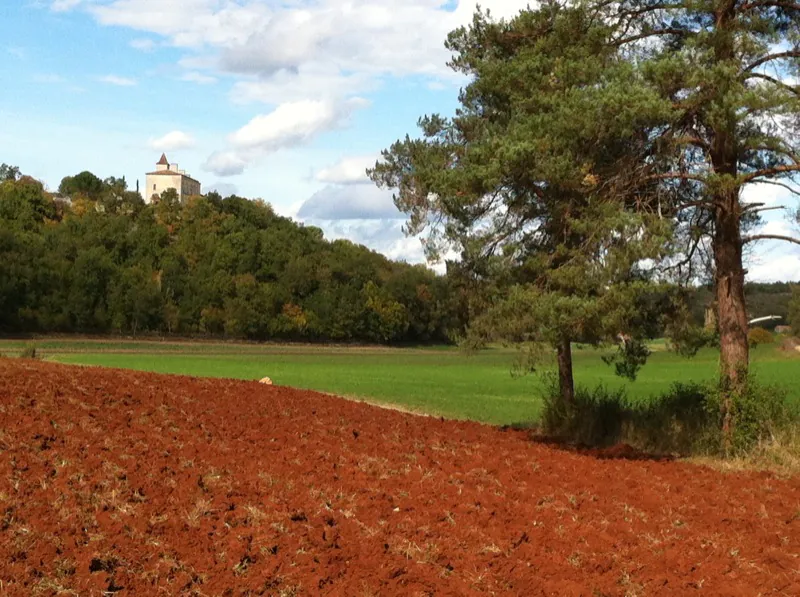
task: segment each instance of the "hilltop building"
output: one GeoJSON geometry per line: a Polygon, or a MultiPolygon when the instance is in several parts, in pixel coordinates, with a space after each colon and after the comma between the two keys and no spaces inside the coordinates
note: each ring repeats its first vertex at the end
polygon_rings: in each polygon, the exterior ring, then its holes
{"type": "Polygon", "coordinates": [[[155,171],[146,174],[146,181],[144,197],[146,202],[150,203],[154,195],[160,195],[169,188],[173,188],[177,191],[179,199],[182,200],[188,196],[201,194],[201,183],[188,175],[184,170],[180,170],[177,163],[170,164],[165,154],[162,154],[161,159],[157,162],[155,171]]]}

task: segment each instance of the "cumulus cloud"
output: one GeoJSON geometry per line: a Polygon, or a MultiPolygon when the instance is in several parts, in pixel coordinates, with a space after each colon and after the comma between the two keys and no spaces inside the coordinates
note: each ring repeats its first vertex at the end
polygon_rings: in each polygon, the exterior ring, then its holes
{"type": "Polygon", "coordinates": [[[115,0],[109,3],[90,5],[88,9],[101,24],[127,27],[160,35],[168,38],[172,44],[179,47],[196,48],[204,45],[225,46],[245,42],[250,32],[257,30],[270,11],[266,4],[251,0],[243,3],[223,2],[216,0],[185,0],[177,1],[151,0],[115,0]]]}
{"type": "Polygon", "coordinates": [[[197,72],[192,71],[184,74],[181,78],[182,81],[191,82],[203,85],[215,84],[218,80],[214,77],[197,72]]]}
{"type": "MultiPolygon", "coordinates": [[[[188,50],[183,60],[199,60],[222,71],[256,79],[243,81],[234,91],[234,97],[243,101],[265,101],[278,104],[314,96],[323,86],[325,95],[334,89],[349,95],[374,87],[385,76],[423,75],[454,81],[458,79],[445,65],[449,55],[442,43],[450,30],[469,21],[476,3],[463,0],[445,3],[440,0],[351,0],[316,0],[312,2],[293,1],[278,3],[255,0],[182,0],[176,3],[157,0],[108,0],[82,3],[77,0],[54,0],[51,6],[64,10],[81,5],[102,25],[125,27],[162,37],[166,43],[188,50]],[[319,84],[322,75],[326,85],[319,84]]],[[[509,16],[528,6],[528,0],[486,0],[481,4],[496,16],[509,16]]]]}
{"type": "Polygon", "coordinates": [[[241,156],[234,152],[226,151],[213,153],[206,161],[202,167],[205,171],[211,172],[221,177],[228,177],[242,174],[248,162],[241,156]]]}
{"type": "Polygon", "coordinates": [[[393,202],[391,192],[383,190],[371,185],[330,185],[312,195],[300,208],[297,215],[302,218],[308,218],[318,220],[340,220],[382,219],[386,220],[405,219],[405,215],[396,208],[393,202]]]}
{"type": "Polygon", "coordinates": [[[220,176],[230,176],[242,173],[247,166],[262,155],[308,143],[322,133],[342,127],[346,124],[351,113],[368,103],[358,97],[343,101],[323,100],[306,100],[282,104],[269,113],[256,116],[245,125],[229,136],[230,149],[218,151],[210,156],[204,167],[220,176]]]}
{"type": "Polygon", "coordinates": [[[364,105],[366,101],[355,98],[344,102],[336,102],[325,100],[307,100],[282,104],[269,114],[256,116],[246,125],[231,135],[230,140],[233,145],[240,148],[252,149],[256,148],[266,151],[271,151],[307,142],[322,132],[342,126],[353,110],[364,105]]]}
{"type": "Polygon", "coordinates": [[[409,263],[426,263],[422,244],[419,238],[413,237],[406,237],[402,230],[402,222],[397,220],[386,220],[372,219],[336,221],[338,220],[304,219],[307,224],[317,226],[324,231],[326,238],[331,240],[346,239],[379,252],[392,259],[405,261],[409,263]]]}
{"type": "Polygon", "coordinates": [[[150,147],[156,150],[162,151],[166,151],[184,149],[194,147],[195,143],[194,139],[188,134],[179,130],[174,130],[159,138],[151,138],[149,142],[150,147]]]}
{"type": "Polygon", "coordinates": [[[113,85],[120,86],[133,86],[137,85],[137,81],[135,79],[113,75],[105,75],[107,76],[99,77],[99,81],[113,85]]]}
{"type": "Polygon", "coordinates": [[[335,164],[320,170],[315,174],[315,179],[320,182],[334,184],[352,184],[371,183],[366,174],[366,170],[373,167],[377,160],[377,156],[373,155],[366,156],[354,156],[344,158],[335,164]]]}

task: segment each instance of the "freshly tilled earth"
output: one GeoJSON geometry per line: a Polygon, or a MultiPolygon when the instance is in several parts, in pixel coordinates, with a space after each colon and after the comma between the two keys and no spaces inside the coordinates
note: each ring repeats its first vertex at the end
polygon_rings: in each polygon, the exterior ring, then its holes
{"type": "Polygon", "coordinates": [[[0,595],[346,595],[682,596],[800,595],[800,482],[761,473],[724,474],[689,464],[624,458],[626,452],[577,453],[538,443],[524,432],[409,415],[310,392],[248,382],[198,379],[0,359],[0,595]]]}

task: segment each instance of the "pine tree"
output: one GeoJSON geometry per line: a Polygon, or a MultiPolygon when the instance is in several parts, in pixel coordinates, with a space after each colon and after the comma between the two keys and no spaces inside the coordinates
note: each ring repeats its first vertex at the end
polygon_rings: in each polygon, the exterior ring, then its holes
{"type": "Polygon", "coordinates": [[[723,425],[726,436],[732,434],[732,395],[745,390],[749,365],[748,322],[744,290],[743,252],[747,244],[768,238],[800,244],[800,238],[751,233],[763,210],[772,208],[742,200],[747,187],[758,184],[798,191],[790,182],[800,167],[800,147],[797,142],[800,111],[800,88],[793,82],[800,69],[800,4],[778,0],[628,0],[618,1],[589,0],[598,17],[616,28],[614,44],[635,63],[647,79],[673,107],[671,117],[651,130],[652,149],[641,157],[638,175],[640,182],[661,181],[666,195],[672,197],[672,212],[686,232],[683,265],[689,265],[707,247],[715,288],[721,359],[721,387],[728,396],[723,402],[723,425]]]}
{"type": "Polygon", "coordinates": [[[632,376],[645,353],[639,340],[653,322],[644,306],[653,288],[638,265],[644,260],[662,258],[671,223],[642,207],[652,203],[645,185],[632,192],[619,192],[624,173],[632,170],[629,160],[649,147],[648,131],[670,113],[670,105],[653,94],[608,39],[614,29],[597,22],[584,9],[550,3],[535,11],[525,11],[510,21],[493,21],[488,13],[478,12],[470,26],[451,32],[446,45],[455,55],[450,66],[471,79],[459,97],[461,106],[454,117],[426,116],[420,120],[423,138],[397,141],[368,174],[380,186],[396,189],[395,202],[409,217],[407,231],[413,235],[428,229],[427,249],[433,258],[447,249],[459,250],[465,268],[489,291],[482,314],[472,325],[472,337],[478,341],[503,339],[524,344],[551,344],[557,351],[561,399],[568,403],[574,396],[571,344],[576,341],[595,343],[613,340],[621,331],[634,338],[622,344],[625,362],[618,370],[632,376]]]}

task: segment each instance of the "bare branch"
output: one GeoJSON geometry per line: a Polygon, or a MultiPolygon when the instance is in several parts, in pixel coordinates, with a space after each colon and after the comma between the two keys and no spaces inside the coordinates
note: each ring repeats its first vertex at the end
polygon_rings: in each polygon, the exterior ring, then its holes
{"type": "Polygon", "coordinates": [[[758,78],[772,83],[796,95],[800,96],[800,90],[796,87],[787,84],[775,78],[768,75],[762,73],[758,73],[750,72],[744,77],[745,79],[758,78]]]}
{"type": "Polygon", "coordinates": [[[754,235],[742,238],[742,244],[746,244],[752,242],[760,240],[778,240],[795,244],[800,245],[800,239],[781,235],[764,234],[760,235],[754,235]]]}
{"type": "Polygon", "coordinates": [[[762,180],[760,181],[754,181],[754,184],[764,184],[781,187],[787,190],[795,195],[800,196],[800,190],[794,188],[785,183],[777,181],[771,180],[762,180]]]}
{"type": "Polygon", "coordinates": [[[766,55],[744,69],[744,72],[751,72],[763,64],[776,60],[787,58],[800,58],[800,51],[796,50],[766,55]]]}
{"type": "Polygon", "coordinates": [[[760,8],[765,8],[774,7],[785,8],[791,10],[796,10],[800,11],[800,4],[789,2],[769,0],[754,2],[742,5],[739,9],[741,11],[747,11],[760,8]]]}
{"type": "Polygon", "coordinates": [[[665,28],[635,35],[626,38],[622,38],[614,41],[614,44],[623,45],[647,38],[666,35],[685,35],[690,32],[682,29],[670,28],[665,28]]]}
{"type": "Polygon", "coordinates": [[[710,145],[708,142],[697,136],[689,135],[682,135],[673,139],[673,142],[679,145],[693,145],[702,149],[710,150],[710,145]]]}
{"type": "Polygon", "coordinates": [[[683,172],[668,172],[670,173],[654,174],[645,177],[645,181],[656,180],[668,180],[672,179],[681,180],[692,180],[705,183],[706,181],[705,177],[683,172]]]}
{"type": "MultiPolygon", "coordinates": [[[[800,164],[796,163],[797,164],[790,165],[778,166],[753,172],[741,178],[743,183],[753,182],[762,177],[771,177],[780,174],[800,171],[800,164]]],[[[760,182],[768,182],[766,181],[757,181],[760,182]]]]}
{"type": "Polygon", "coordinates": [[[764,207],[764,203],[758,203],[756,204],[749,204],[745,206],[743,211],[747,212],[758,213],[768,211],[783,210],[787,210],[786,206],[774,206],[764,207]]]}

